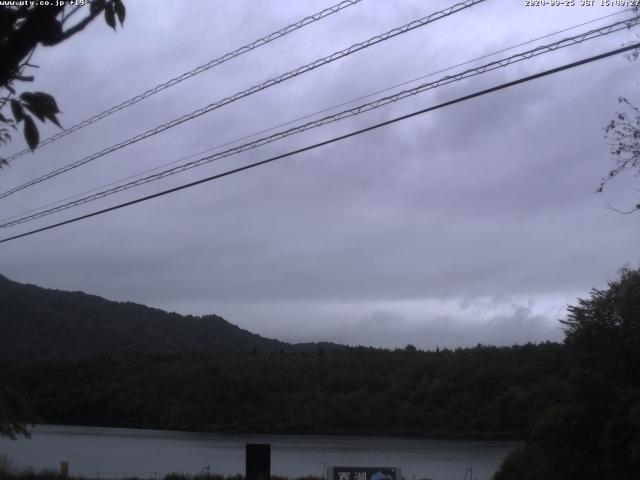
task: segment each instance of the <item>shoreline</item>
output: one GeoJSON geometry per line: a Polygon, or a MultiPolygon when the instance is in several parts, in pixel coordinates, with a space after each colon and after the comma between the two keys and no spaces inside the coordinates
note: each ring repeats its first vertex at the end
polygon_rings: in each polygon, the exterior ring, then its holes
{"type": "Polygon", "coordinates": [[[216,431],[212,430],[177,430],[161,427],[106,425],[95,425],[64,423],[43,423],[30,425],[28,430],[32,433],[35,427],[61,427],[111,429],[134,431],[145,431],[157,433],[164,432],[170,434],[197,434],[217,436],[258,437],[291,437],[295,436],[333,438],[349,438],[402,440],[445,441],[477,441],[498,442],[502,441],[515,442],[523,442],[527,440],[521,436],[493,432],[461,435],[429,435],[394,433],[388,433],[370,432],[366,433],[358,432],[338,432],[334,433],[318,432],[282,432],[272,433],[231,430],[216,431]]]}

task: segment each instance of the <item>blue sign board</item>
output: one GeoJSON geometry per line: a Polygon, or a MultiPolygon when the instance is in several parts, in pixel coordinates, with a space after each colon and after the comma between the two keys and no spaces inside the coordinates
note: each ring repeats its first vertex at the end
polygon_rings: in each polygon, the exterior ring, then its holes
{"type": "Polygon", "coordinates": [[[393,467],[370,467],[334,466],[328,468],[327,480],[401,480],[400,469],[393,467]]]}

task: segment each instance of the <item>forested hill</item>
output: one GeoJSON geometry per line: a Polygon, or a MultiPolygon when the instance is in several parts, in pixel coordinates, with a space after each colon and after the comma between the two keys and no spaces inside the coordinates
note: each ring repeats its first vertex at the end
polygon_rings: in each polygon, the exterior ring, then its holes
{"type": "Polygon", "coordinates": [[[236,327],[216,315],[201,317],[183,316],[132,303],[119,303],[78,292],[65,292],[24,285],[0,277],[0,384],[8,385],[25,395],[45,422],[57,423],[233,432],[276,433],[404,434],[434,436],[523,436],[535,414],[558,401],[564,362],[563,345],[551,344],[447,350],[426,353],[409,346],[402,350],[339,347],[333,344],[294,345],[261,337],[236,327]]]}
{"type": "Polygon", "coordinates": [[[185,316],[129,302],[116,302],[80,292],[69,292],[49,289],[14,282],[0,275],[0,361],[46,360],[50,361],[77,360],[95,356],[131,352],[170,354],[185,352],[250,352],[256,350],[262,352],[316,349],[316,345],[293,345],[257,335],[233,325],[217,315],[197,316],[185,316]]]}

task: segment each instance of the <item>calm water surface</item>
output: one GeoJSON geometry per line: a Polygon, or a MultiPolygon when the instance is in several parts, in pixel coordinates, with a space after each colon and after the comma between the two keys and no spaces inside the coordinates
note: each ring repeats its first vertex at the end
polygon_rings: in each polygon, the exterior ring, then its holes
{"type": "Polygon", "coordinates": [[[231,474],[244,473],[244,449],[246,443],[270,443],[272,447],[272,474],[292,477],[308,475],[322,476],[326,466],[337,465],[400,467],[406,479],[464,480],[467,467],[473,467],[473,479],[482,480],[489,479],[505,456],[518,443],[505,441],[447,441],[368,437],[301,436],[285,435],[229,435],[148,430],[88,427],[52,426],[36,426],[30,440],[12,441],[0,438],[0,451],[18,466],[39,469],[58,469],[61,461],[70,461],[70,474],[106,478],[115,478],[126,475],[137,475],[144,478],[160,477],[170,472],[199,473],[208,465],[212,473],[231,474]]]}

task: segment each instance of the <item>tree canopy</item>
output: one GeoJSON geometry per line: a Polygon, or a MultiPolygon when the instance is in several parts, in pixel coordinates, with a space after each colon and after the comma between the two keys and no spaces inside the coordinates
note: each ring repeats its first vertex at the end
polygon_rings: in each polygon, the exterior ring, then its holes
{"type": "Polygon", "coordinates": [[[605,290],[592,289],[590,298],[580,300],[571,309],[565,324],[568,369],[562,402],[546,410],[537,420],[527,444],[507,458],[495,480],[562,479],[594,479],[631,480],[637,478],[640,466],[640,271],[627,268],[620,271],[619,278],[611,282],[605,290]]]}
{"type": "MultiPolygon", "coordinates": [[[[617,99],[621,108],[607,125],[604,130],[611,154],[615,162],[615,167],[610,169],[599,185],[597,192],[602,192],[608,182],[612,180],[625,171],[635,171],[640,175],[640,109],[627,98],[622,96],[617,99]]],[[[640,54],[640,49],[636,49],[626,56],[629,61],[637,61],[640,54]]],[[[640,202],[625,211],[614,209],[621,213],[631,213],[640,211],[640,202]]],[[[639,5],[632,9],[637,13],[640,9],[639,5]]]]}
{"type": "MultiPolygon", "coordinates": [[[[102,14],[107,24],[115,30],[117,18],[122,26],[125,18],[125,7],[122,0],[89,0],[81,5],[70,5],[71,2],[46,2],[52,5],[33,5],[29,2],[15,2],[16,5],[0,5],[0,144],[10,142],[12,131],[22,126],[24,136],[30,149],[35,149],[39,142],[39,133],[34,117],[41,122],[49,121],[61,126],[56,116],[60,111],[53,96],[47,93],[25,91],[18,93],[18,83],[34,81],[34,77],[30,74],[36,66],[30,63],[32,55],[38,46],[52,47],[59,44],[79,33],[96,18],[102,14]],[[85,13],[78,20],[77,12],[85,13]]],[[[0,158],[0,166],[7,163],[5,159],[0,158]]]]}

